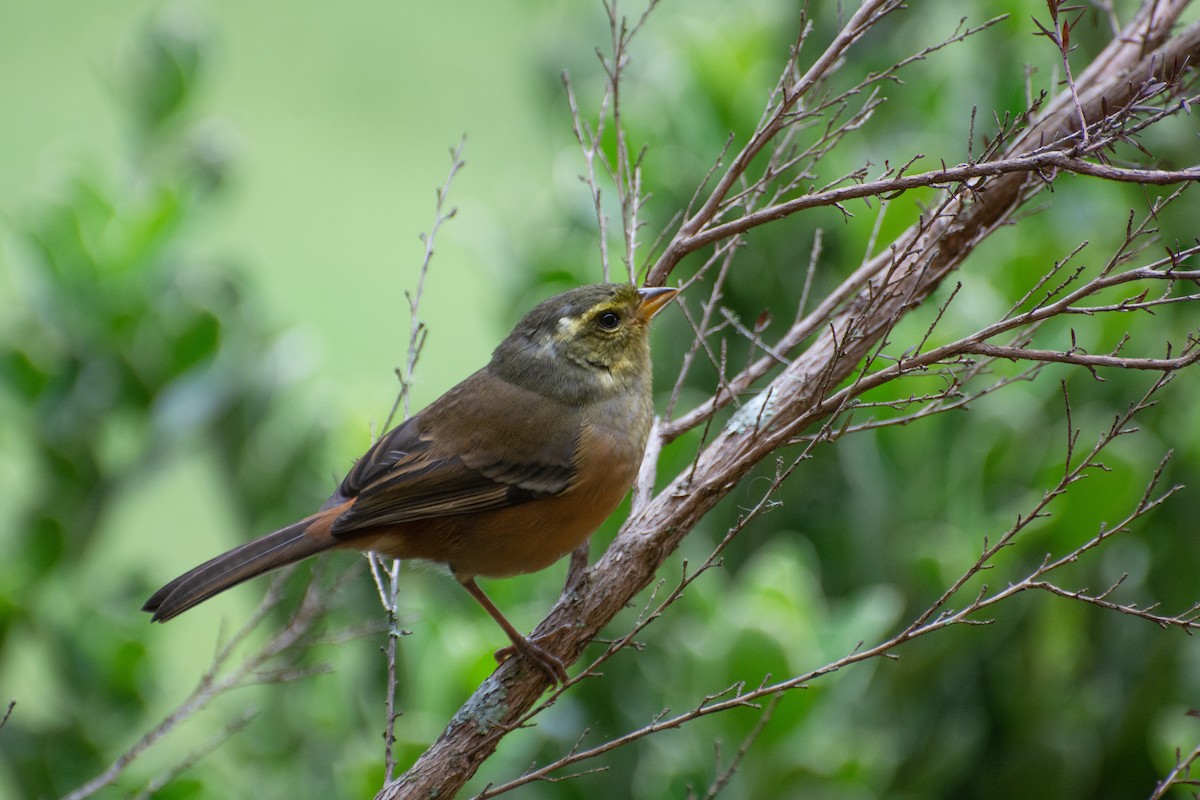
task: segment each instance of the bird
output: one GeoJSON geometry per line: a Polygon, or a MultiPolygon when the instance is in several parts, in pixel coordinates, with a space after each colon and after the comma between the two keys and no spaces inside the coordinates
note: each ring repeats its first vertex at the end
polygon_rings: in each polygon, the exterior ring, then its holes
{"type": "Polygon", "coordinates": [[[528,313],[494,351],[489,362],[413,416],[381,436],[353,466],[318,512],[209,560],[161,587],[143,606],[155,622],[165,622],[213,596],[258,575],[333,549],[352,549],[442,564],[503,630],[513,646],[495,651],[498,662],[518,653],[546,672],[552,682],[566,683],[567,675],[561,660],[516,630],[475,582],[477,577],[496,578],[541,571],[581,545],[617,507],[635,481],[653,419],[649,323],[680,291],[669,287],[638,288],[626,282],[577,287],[545,300],[528,313]]]}

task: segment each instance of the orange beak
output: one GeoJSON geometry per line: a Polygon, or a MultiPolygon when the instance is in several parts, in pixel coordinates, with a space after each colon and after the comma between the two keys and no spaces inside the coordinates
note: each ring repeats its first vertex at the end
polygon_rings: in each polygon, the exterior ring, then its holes
{"type": "Polygon", "coordinates": [[[675,297],[680,289],[667,287],[643,288],[637,289],[641,299],[637,312],[639,319],[644,322],[649,322],[667,304],[675,297]]]}

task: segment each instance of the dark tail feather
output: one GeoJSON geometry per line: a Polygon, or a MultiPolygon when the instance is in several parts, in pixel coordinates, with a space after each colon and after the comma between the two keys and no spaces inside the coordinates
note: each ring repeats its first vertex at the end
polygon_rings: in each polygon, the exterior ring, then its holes
{"type": "Polygon", "coordinates": [[[193,569],[162,587],[144,605],[142,610],[153,613],[152,621],[165,622],[218,593],[265,572],[296,562],[332,547],[336,542],[327,532],[314,535],[305,533],[318,519],[309,517],[223,554],[193,569]]]}

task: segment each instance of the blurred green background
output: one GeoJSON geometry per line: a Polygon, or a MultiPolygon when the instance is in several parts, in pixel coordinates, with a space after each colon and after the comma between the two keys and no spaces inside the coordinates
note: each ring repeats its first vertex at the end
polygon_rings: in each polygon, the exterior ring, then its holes
{"type": "MultiPolygon", "coordinates": [[[[441,232],[421,311],[431,329],[413,394],[416,409],[477,367],[521,312],[560,287],[599,279],[595,225],[558,73],[569,67],[586,113],[599,97],[594,49],[609,36],[600,6],[568,3],[207,3],[7,3],[0,7],[0,202],[3,248],[0,252],[0,471],[8,500],[0,514],[0,686],[0,703],[19,703],[0,737],[0,797],[57,797],[101,771],[196,685],[221,635],[248,617],[267,582],[237,588],[167,626],[150,627],[138,609],[148,593],[195,562],[315,508],[386,418],[408,335],[407,302],[452,146],[466,133],[466,163],[449,196],[459,215],[441,232]]],[[[800,673],[893,632],[924,607],[1055,478],[1065,437],[1059,379],[1066,379],[1088,443],[1149,384],[1146,376],[1112,376],[1104,385],[1068,370],[1047,370],[1036,383],[1012,387],[960,414],[842,440],[800,467],[780,499],[645,637],[645,652],[628,652],[542,717],[538,728],[509,737],[471,786],[501,781],[567,750],[587,727],[592,742],[644,725],[665,705],[679,712],[734,681],[800,673]]],[[[1046,597],[1021,597],[1001,608],[992,627],[954,630],[902,649],[902,661],[859,665],[786,697],[726,792],[731,797],[1141,797],[1199,733],[1195,645],[1179,633],[1046,597]]],[[[325,627],[334,641],[298,656],[301,667],[332,666],[332,674],[231,692],[152,749],[103,798],[131,795],[244,714],[255,713],[245,730],[154,795],[172,798],[226,796],[363,797],[382,783],[383,636],[337,637],[382,615],[365,574],[344,589],[325,627]]],[[[730,130],[746,134],[792,37],[799,10],[780,0],[741,7],[710,1],[658,9],[636,45],[625,110],[653,192],[645,241],[685,204],[730,130]]],[[[870,161],[962,160],[972,104],[983,119],[1023,106],[1025,63],[1047,87],[1057,57],[1028,20],[1046,9],[1040,2],[961,3],[919,2],[855,51],[846,79],[886,65],[970,22],[1009,10],[1009,21],[912,67],[875,118],[825,165],[831,177],[870,161]]],[[[402,594],[400,766],[422,751],[489,669],[499,632],[451,580],[407,569],[402,594]]],[[[1127,207],[1145,207],[1144,191],[1064,177],[1043,213],[993,237],[964,271],[965,287],[945,317],[945,337],[1006,309],[1048,265],[1087,237],[1093,266],[1121,236],[1127,207]]],[[[1165,450],[1177,451],[1165,480],[1200,484],[1200,430],[1188,404],[1198,380],[1185,375],[1106,460],[1113,471],[1090,479],[1005,560],[997,585],[1126,513],[1165,450]]],[[[820,290],[858,263],[874,216],[860,206],[854,219],[817,211],[753,235],[726,295],[746,320],[770,309],[774,333],[790,320],[815,228],[826,231],[820,290]]],[[[738,711],[667,733],[606,757],[608,772],[521,790],[521,797],[683,796],[714,778],[714,740],[727,761],[758,716],[738,711]]],[[[1196,489],[1189,487],[1164,510],[1072,572],[1072,588],[1105,586],[1129,572],[1120,599],[1181,610],[1197,598],[1196,489]]],[[[520,628],[530,628],[552,602],[563,566],[487,587],[520,628]]],[[[681,555],[698,564],[765,482],[750,479],[689,538],[681,555]]],[[[665,315],[654,348],[664,401],[690,333],[676,311],[665,315]]],[[[1153,133],[1153,150],[1171,166],[1195,162],[1195,120],[1153,133]]],[[[1195,326],[1182,306],[1143,322],[1145,356],[1195,326]]],[[[1162,215],[1166,243],[1194,236],[1195,203],[1186,202],[1162,215]]],[[[1110,348],[1125,331],[1125,318],[1079,327],[1090,350],[1110,348]]],[[[894,203],[881,231],[884,242],[919,214],[915,195],[894,203]]],[[[1105,41],[1104,22],[1091,16],[1077,33],[1080,60],[1105,41]]],[[[698,440],[688,436],[664,456],[664,477],[686,466],[698,440]]],[[[682,407],[713,386],[712,369],[698,367],[682,407]]],[[[831,3],[815,3],[815,42],[833,30],[831,3]]],[[[921,335],[931,317],[918,315],[893,338],[921,335]]]]}

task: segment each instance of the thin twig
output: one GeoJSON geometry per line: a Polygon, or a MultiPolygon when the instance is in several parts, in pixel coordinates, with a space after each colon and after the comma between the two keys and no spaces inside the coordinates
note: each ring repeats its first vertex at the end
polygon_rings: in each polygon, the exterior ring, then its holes
{"type": "MultiPolygon", "coordinates": [[[[100,775],[65,795],[63,800],[82,800],[113,784],[133,762],[152,746],[218,697],[236,687],[277,680],[279,676],[261,675],[262,668],[306,639],[326,611],[331,593],[310,581],[302,600],[284,627],[235,667],[228,667],[234,651],[231,645],[221,648],[191,694],[159,723],[145,734],[100,775]]],[[[241,641],[281,599],[281,580],[276,580],[255,613],[233,638],[234,643],[241,641]]]]}
{"type": "MultiPolygon", "coordinates": [[[[446,202],[455,177],[465,163],[462,157],[466,136],[450,152],[451,164],[443,183],[437,190],[434,221],[428,234],[421,233],[424,250],[414,291],[404,293],[409,305],[410,320],[409,335],[404,366],[396,371],[401,386],[385,425],[387,431],[398,408],[402,407],[405,420],[410,416],[410,397],[417,364],[427,337],[427,329],[420,315],[420,306],[428,273],[431,265],[436,237],[443,224],[453,218],[458,210],[454,207],[446,208],[446,202]]],[[[399,639],[409,633],[399,626],[399,600],[401,561],[393,558],[386,564],[384,556],[369,552],[366,557],[387,618],[387,636],[384,648],[387,665],[387,679],[385,695],[385,757],[384,786],[393,779],[397,764],[394,748],[396,719],[401,715],[396,709],[397,647],[399,639]]]]}

